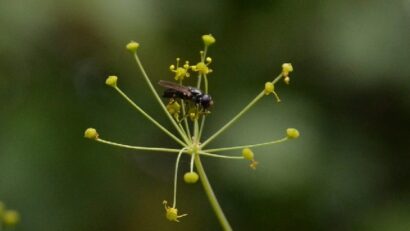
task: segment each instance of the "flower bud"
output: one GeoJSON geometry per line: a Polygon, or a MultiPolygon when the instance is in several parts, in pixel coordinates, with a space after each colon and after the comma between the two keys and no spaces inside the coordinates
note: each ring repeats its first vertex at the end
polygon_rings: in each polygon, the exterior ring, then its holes
{"type": "Polygon", "coordinates": [[[190,184],[195,183],[198,181],[199,177],[199,175],[195,172],[187,172],[186,174],[185,172],[184,179],[185,182],[190,184]]]}
{"type": "Polygon", "coordinates": [[[286,130],[287,136],[289,139],[293,139],[298,138],[300,134],[298,130],[294,128],[289,128],[286,130]]]}
{"type": "Polygon", "coordinates": [[[99,136],[96,130],[97,129],[91,128],[87,128],[89,129],[86,129],[84,133],[84,137],[90,139],[98,139],[98,135],[99,136]]]}
{"type": "Polygon", "coordinates": [[[171,102],[167,104],[167,107],[166,105],[167,111],[172,115],[181,113],[180,112],[181,106],[178,102],[174,100],[174,101],[171,102]]]}
{"type": "Polygon", "coordinates": [[[175,74],[174,79],[178,81],[179,80],[184,80],[185,77],[189,77],[190,75],[188,71],[189,70],[181,67],[179,67],[174,71],[172,71],[176,73],[175,74]]]}
{"type": "Polygon", "coordinates": [[[170,65],[169,70],[170,68],[170,71],[175,73],[174,79],[178,81],[179,80],[183,81],[186,77],[190,77],[190,75],[189,71],[191,67],[189,65],[189,61],[186,61],[184,65],[181,68],[179,65],[180,58],[175,59],[177,60],[176,66],[174,65],[170,65]]]}
{"type": "Polygon", "coordinates": [[[136,52],[139,46],[139,43],[135,42],[136,41],[132,41],[130,42],[126,45],[126,49],[131,52],[134,53],[136,52]]]}
{"type": "Polygon", "coordinates": [[[284,79],[285,84],[289,84],[290,83],[290,79],[289,76],[286,76],[284,79]]]}
{"type": "Polygon", "coordinates": [[[254,160],[254,155],[253,151],[249,148],[245,148],[242,150],[242,154],[245,159],[250,160],[254,160]]]}
{"type": "Polygon", "coordinates": [[[179,222],[178,218],[180,218],[188,215],[186,214],[178,215],[178,209],[176,208],[167,206],[167,201],[163,201],[164,206],[166,211],[166,218],[171,221],[179,222]]]}
{"type": "Polygon", "coordinates": [[[168,208],[166,212],[166,218],[171,221],[177,221],[178,215],[178,210],[175,208],[168,208]]]}
{"type": "Polygon", "coordinates": [[[282,72],[283,76],[288,76],[289,73],[293,71],[293,67],[291,63],[285,63],[283,64],[282,65],[282,72]]]}
{"type": "Polygon", "coordinates": [[[105,84],[112,87],[116,87],[117,86],[117,82],[118,78],[117,76],[111,75],[112,76],[108,76],[105,83],[107,83],[105,84]]]}
{"type": "Polygon", "coordinates": [[[265,83],[265,87],[264,89],[265,95],[269,95],[270,93],[274,92],[274,84],[271,82],[267,82],[265,83]]]}
{"type": "Polygon", "coordinates": [[[186,61],[184,65],[183,64],[183,68],[187,69],[188,70],[190,68],[189,61],[186,61]]]}
{"type": "Polygon", "coordinates": [[[202,74],[208,74],[213,71],[210,69],[209,68],[204,62],[199,62],[194,66],[192,66],[192,70],[198,72],[202,74]]]}
{"type": "Polygon", "coordinates": [[[200,114],[200,112],[197,107],[193,107],[189,109],[187,113],[190,119],[193,121],[199,118],[200,114]]]}
{"type": "Polygon", "coordinates": [[[6,210],[3,215],[3,222],[5,226],[13,226],[20,222],[20,216],[18,212],[14,210],[6,210]]]}
{"type": "Polygon", "coordinates": [[[203,35],[202,38],[202,39],[205,45],[206,46],[213,45],[211,44],[215,43],[216,40],[215,39],[211,34],[207,35],[203,35]]]}

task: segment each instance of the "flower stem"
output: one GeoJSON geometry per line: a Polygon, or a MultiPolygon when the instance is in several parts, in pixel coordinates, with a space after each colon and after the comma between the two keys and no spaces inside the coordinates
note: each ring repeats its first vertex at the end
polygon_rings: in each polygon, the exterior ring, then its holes
{"type": "Polygon", "coordinates": [[[181,151],[178,149],[162,148],[154,147],[150,147],[136,146],[126,145],[109,141],[98,138],[96,141],[102,143],[118,147],[130,149],[147,151],[151,151],[168,152],[177,153],[181,151]]]}
{"type": "Polygon", "coordinates": [[[174,180],[174,189],[173,202],[173,206],[171,207],[175,208],[176,206],[176,202],[177,186],[177,180],[178,172],[179,162],[181,157],[183,153],[186,148],[182,148],[179,152],[177,158],[175,167],[174,180]]]}
{"type": "Polygon", "coordinates": [[[197,88],[198,89],[200,89],[201,86],[202,74],[198,74],[197,88]]]}
{"type": "Polygon", "coordinates": [[[249,145],[234,146],[232,147],[220,148],[204,150],[206,152],[219,152],[223,151],[236,150],[246,148],[258,147],[263,146],[275,144],[283,142],[288,140],[288,137],[284,137],[284,138],[278,140],[262,143],[255,144],[249,145]]]}
{"type": "MultiPolygon", "coordinates": [[[[200,125],[198,137],[198,140],[202,139],[201,138],[204,126],[206,117],[206,115],[202,115],[201,123],[200,125]]],[[[204,84],[205,94],[208,94],[208,83],[207,76],[205,73],[204,78],[204,84]]]]}
{"type": "Polygon", "coordinates": [[[208,75],[204,74],[204,86],[205,94],[208,94],[208,81],[207,76],[208,75]]]}
{"type": "Polygon", "coordinates": [[[199,131],[198,140],[201,140],[201,138],[205,122],[206,118],[205,114],[204,116],[203,114],[201,121],[201,123],[199,131]]]}
{"type": "Polygon", "coordinates": [[[154,96],[160,105],[171,122],[175,128],[176,129],[187,144],[191,142],[188,140],[186,135],[184,131],[180,129],[180,128],[173,118],[171,114],[167,111],[166,107],[162,101],[160,97],[152,84],[142,65],[142,64],[136,52],[134,54],[135,61],[136,61],[141,72],[148,85],[154,96]]]}
{"type": "Polygon", "coordinates": [[[210,202],[213,209],[224,231],[232,231],[232,229],[229,223],[224,214],[222,209],[219,204],[211,186],[205,172],[200,159],[199,155],[195,155],[195,166],[199,174],[202,184],[210,202]]]}
{"type": "Polygon", "coordinates": [[[192,142],[199,143],[200,139],[199,134],[199,126],[198,119],[195,119],[194,122],[194,136],[195,140],[192,142]]]}
{"type": "MultiPolygon", "coordinates": [[[[246,106],[233,118],[221,128],[210,137],[204,142],[202,143],[201,148],[205,147],[205,146],[218,136],[228,128],[235,122],[245,113],[261,99],[265,94],[263,90],[246,106]]],[[[282,78],[282,74],[280,74],[271,82],[274,84],[282,78]]]]}
{"type": "MultiPolygon", "coordinates": [[[[190,141],[192,138],[191,134],[190,129],[187,118],[185,115],[186,115],[186,111],[184,99],[183,101],[181,98],[180,103],[181,101],[182,114],[184,117],[183,119],[184,121],[186,133],[190,141]]],[[[182,80],[180,80],[180,85],[182,85],[182,80]]]]}
{"type": "Polygon", "coordinates": [[[210,153],[208,152],[200,151],[199,154],[206,156],[214,157],[217,158],[232,159],[244,159],[244,157],[242,156],[232,156],[222,155],[210,153]]]}
{"type": "Polygon", "coordinates": [[[182,115],[184,116],[183,120],[184,120],[185,127],[188,138],[190,139],[192,138],[189,124],[187,119],[186,116],[185,102],[182,99],[181,101],[182,111],[182,115]]]}

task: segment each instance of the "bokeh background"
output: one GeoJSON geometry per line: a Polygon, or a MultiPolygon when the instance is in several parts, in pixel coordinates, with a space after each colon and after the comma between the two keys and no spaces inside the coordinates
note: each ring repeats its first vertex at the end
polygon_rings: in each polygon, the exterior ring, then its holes
{"type": "MultiPolygon", "coordinates": [[[[264,83],[278,74],[282,63],[291,62],[295,69],[291,77],[291,85],[278,84],[277,90],[283,101],[277,105],[271,97],[266,98],[214,142],[211,147],[227,146],[266,141],[282,137],[286,128],[295,126],[302,133],[299,139],[278,145],[254,150],[260,163],[256,171],[252,171],[246,162],[214,159],[205,159],[204,164],[211,182],[225,212],[235,230],[410,230],[410,150],[409,146],[410,86],[410,0],[340,1],[219,1],[147,1],[101,1],[1,0],[0,9],[0,200],[21,213],[22,221],[14,230],[130,230],[220,230],[219,226],[200,184],[192,185],[180,184],[178,188],[178,207],[181,213],[190,213],[179,224],[165,220],[162,200],[171,201],[175,154],[139,152],[110,147],[82,138],[86,127],[96,127],[103,138],[136,145],[177,147],[172,141],[136,112],[114,91],[103,84],[107,75],[115,74],[120,77],[119,84],[126,93],[157,119],[172,129],[150,93],[131,56],[123,47],[129,40],[137,40],[141,45],[139,54],[153,82],[173,78],[167,67],[178,57],[196,62],[202,47],[201,34],[212,33],[218,40],[208,53],[213,58],[210,90],[216,104],[208,121],[205,136],[218,129],[260,91],[264,83]]],[[[189,160],[183,158],[182,171],[188,169],[189,160]]]]}

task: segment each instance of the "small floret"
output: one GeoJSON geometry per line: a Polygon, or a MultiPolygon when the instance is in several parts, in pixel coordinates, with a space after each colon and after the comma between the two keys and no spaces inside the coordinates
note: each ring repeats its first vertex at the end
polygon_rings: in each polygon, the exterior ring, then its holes
{"type": "Polygon", "coordinates": [[[275,91],[275,88],[273,83],[271,82],[266,82],[265,84],[264,91],[265,95],[273,94],[276,99],[277,102],[280,102],[281,101],[278,95],[275,91]]]}
{"type": "Polygon", "coordinates": [[[285,84],[289,84],[290,82],[290,77],[288,76],[287,75],[284,79],[285,84]]]}
{"type": "Polygon", "coordinates": [[[274,92],[274,84],[271,82],[267,82],[265,83],[265,87],[264,89],[265,95],[269,95],[270,93],[274,92]]]}
{"type": "Polygon", "coordinates": [[[84,133],[84,137],[90,139],[98,139],[99,134],[97,133],[96,129],[92,128],[87,128],[89,129],[86,129],[84,133]]]}
{"type": "Polygon", "coordinates": [[[291,63],[285,63],[283,64],[282,65],[282,73],[284,77],[285,75],[285,77],[289,75],[289,73],[293,71],[293,67],[291,63]]]}
{"type": "Polygon", "coordinates": [[[187,172],[186,174],[185,172],[184,179],[185,182],[190,184],[195,183],[198,181],[199,177],[199,175],[195,172],[187,172]]]}
{"type": "Polygon", "coordinates": [[[178,219],[182,217],[189,215],[187,214],[178,215],[178,209],[175,209],[177,208],[167,206],[167,201],[163,201],[164,206],[166,211],[166,218],[171,221],[179,222],[179,220],[178,219]]]}
{"type": "Polygon", "coordinates": [[[14,210],[5,210],[3,216],[3,222],[5,226],[15,226],[20,220],[20,216],[18,212],[14,210]]]}
{"type": "Polygon", "coordinates": [[[126,49],[131,52],[134,53],[135,53],[140,45],[138,45],[140,44],[134,41],[129,42],[126,46],[126,49]]]}
{"type": "Polygon", "coordinates": [[[211,34],[207,34],[209,35],[204,35],[203,34],[202,39],[205,45],[206,46],[213,45],[211,44],[215,43],[216,40],[215,39],[211,34]]]}
{"type": "Polygon", "coordinates": [[[255,162],[254,155],[253,151],[249,148],[244,148],[242,151],[242,156],[246,159],[251,161],[250,167],[255,170],[258,163],[256,160],[255,162]]]}
{"type": "Polygon", "coordinates": [[[117,85],[117,83],[118,77],[114,75],[110,75],[112,76],[108,76],[105,82],[106,84],[107,85],[112,87],[116,87],[117,85]]]}
{"type": "Polygon", "coordinates": [[[175,100],[173,100],[169,102],[166,107],[168,112],[177,120],[179,120],[179,115],[181,111],[181,105],[175,100]]]}
{"type": "Polygon", "coordinates": [[[248,160],[252,160],[254,159],[254,155],[253,151],[249,148],[245,148],[242,150],[242,154],[244,158],[248,160]]]}
{"type": "Polygon", "coordinates": [[[174,79],[178,81],[179,80],[183,81],[186,77],[190,77],[189,68],[190,70],[189,61],[186,61],[184,65],[181,67],[180,68],[179,63],[180,59],[178,58],[177,57],[177,62],[176,66],[174,65],[170,65],[169,70],[175,73],[174,79]]]}
{"type": "Polygon", "coordinates": [[[293,139],[298,138],[300,134],[298,130],[294,128],[289,128],[286,130],[287,136],[289,139],[293,139]]]}
{"type": "Polygon", "coordinates": [[[201,74],[208,74],[212,72],[212,71],[213,70],[208,67],[209,63],[209,61],[207,64],[203,62],[198,62],[197,64],[191,67],[193,71],[198,72],[201,74]]]}

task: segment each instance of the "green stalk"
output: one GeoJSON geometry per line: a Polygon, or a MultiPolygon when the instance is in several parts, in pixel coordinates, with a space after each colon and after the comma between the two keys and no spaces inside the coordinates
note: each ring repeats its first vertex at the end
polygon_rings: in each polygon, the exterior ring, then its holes
{"type": "Polygon", "coordinates": [[[195,155],[195,166],[199,174],[201,182],[209,200],[214,211],[224,231],[232,231],[232,229],[226,217],[225,216],[221,207],[219,204],[207,177],[201,162],[199,155],[195,155]]]}
{"type": "Polygon", "coordinates": [[[198,74],[197,88],[200,89],[201,85],[201,83],[202,75],[200,74],[198,74]]]}
{"type": "Polygon", "coordinates": [[[154,147],[150,147],[136,146],[126,145],[109,141],[98,138],[96,141],[102,143],[118,147],[130,149],[136,150],[149,151],[168,152],[177,153],[181,151],[178,149],[164,148],[154,147]]]}
{"type": "MultiPolygon", "coordinates": [[[[185,104],[184,100],[181,99],[180,101],[181,103],[182,113],[185,126],[186,133],[190,141],[192,138],[189,125],[188,121],[185,115],[186,115],[186,111],[185,104]]],[[[179,82],[181,86],[182,84],[182,79],[179,82]]]]}
{"type": "MultiPolygon", "coordinates": [[[[202,135],[203,130],[205,122],[206,115],[202,115],[201,124],[199,129],[198,140],[200,140],[202,135]]],[[[204,84],[205,94],[208,94],[208,84],[207,75],[204,75],[204,84]]]]}
{"type": "Polygon", "coordinates": [[[204,86],[205,94],[208,94],[208,81],[207,76],[208,75],[204,74],[204,86]]]}
{"type": "Polygon", "coordinates": [[[198,138],[199,136],[198,140],[201,140],[201,138],[205,122],[206,116],[204,115],[202,115],[200,129],[199,128],[199,133],[198,138]]]}
{"type": "Polygon", "coordinates": [[[236,150],[246,148],[250,148],[264,146],[275,144],[287,141],[288,139],[288,137],[284,137],[284,138],[278,140],[262,143],[247,145],[235,146],[231,147],[221,148],[212,149],[204,150],[206,152],[220,152],[225,151],[236,150]]]}
{"type": "Polygon", "coordinates": [[[177,186],[178,172],[179,162],[183,152],[186,149],[184,148],[180,150],[178,154],[175,166],[174,181],[174,191],[173,200],[173,204],[172,208],[176,208],[176,202],[177,186]]]}
{"type": "Polygon", "coordinates": [[[244,157],[242,156],[231,156],[223,155],[215,154],[203,151],[200,151],[199,154],[206,156],[218,158],[227,159],[244,159],[244,157]]]}
{"type": "Polygon", "coordinates": [[[199,128],[198,119],[195,119],[194,122],[194,136],[195,140],[192,142],[198,143],[200,142],[199,137],[199,128]]]}

